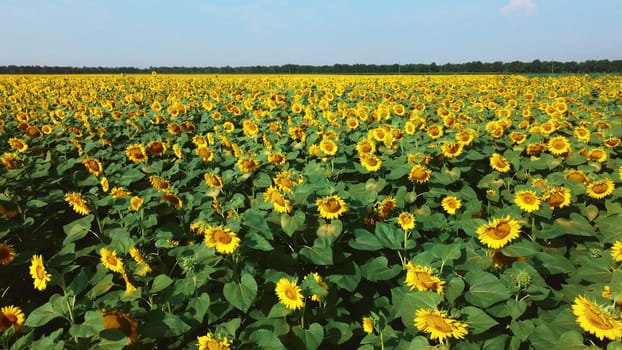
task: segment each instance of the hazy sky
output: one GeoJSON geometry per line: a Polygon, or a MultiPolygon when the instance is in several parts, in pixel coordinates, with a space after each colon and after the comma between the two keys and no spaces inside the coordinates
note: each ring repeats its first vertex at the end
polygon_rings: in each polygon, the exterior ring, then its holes
{"type": "Polygon", "coordinates": [[[535,60],[582,61],[590,59],[622,59],[622,0],[388,0],[384,1],[346,0],[205,0],[0,0],[0,65],[137,66],[234,66],[299,64],[322,65],[364,63],[368,64],[419,63],[456,63],[472,61],[530,61],[535,60]]]}

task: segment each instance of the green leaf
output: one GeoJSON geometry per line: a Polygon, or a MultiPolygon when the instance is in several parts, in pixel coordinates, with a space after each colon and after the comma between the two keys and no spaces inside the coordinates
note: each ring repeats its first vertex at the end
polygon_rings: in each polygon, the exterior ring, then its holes
{"type": "Polygon", "coordinates": [[[381,256],[370,260],[368,262],[361,266],[361,272],[363,277],[372,282],[389,280],[398,275],[403,269],[398,265],[388,266],[388,260],[385,256],[381,256]]]}
{"type": "Polygon", "coordinates": [[[566,331],[560,335],[559,339],[554,347],[555,349],[574,350],[583,350],[587,348],[584,344],[584,340],[582,334],[576,331],[566,331]]]}
{"type": "Polygon", "coordinates": [[[144,337],[151,338],[156,338],[177,337],[189,331],[191,327],[180,319],[178,316],[158,310],[153,310],[147,312],[144,316],[144,320],[142,326],[139,330],[139,334],[144,337]]]}
{"type": "Polygon", "coordinates": [[[44,207],[48,205],[48,203],[44,201],[36,199],[31,199],[26,203],[27,207],[32,208],[40,208],[44,207]]]}
{"type": "Polygon", "coordinates": [[[255,231],[259,233],[269,240],[273,240],[273,234],[269,227],[263,214],[259,210],[253,209],[247,209],[241,216],[241,220],[242,224],[246,225],[251,231],[255,231]]]}
{"type": "Polygon", "coordinates": [[[401,178],[407,175],[410,171],[412,167],[412,166],[407,163],[404,164],[400,166],[391,167],[391,169],[390,173],[385,176],[386,181],[387,180],[396,180],[401,178]]]}
{"type": "Polygon", "coordinates": [[[28,327],[34,327],[34,328],[42,326],[46,324],[52,320],[58,317],[65,317],[66,308],[64,306],[67,298],[63,297],[58,294],[53,294],[50,298],[47,303],[40,306],[29,313],[25,322],[24,325],[28,327]]]}
{"type": "Polygon", "coordinates": [[[613,300],[616,301],[622,301],[622,270],[617,269],[612,273],[610,285],[611,289],[611,295],[613,300]]]}
{"type": "Polygon", "coordinates": [[[341,345],[351,339],[353,335],[352,328],[351,330],[350,325],[344,322],[334,321],[329,321],[327,325],[324,327],[326,332],[325,339],[328,343],[337,345],[341,345]]]}
{"type": "Polygon", "coordinates": [[[200,296],[189,299],[188,305],[194,310],[193,317],[197,322],[202,323],[205,315],[208,311],[210,306],[210,297],[208,293],[202,293],[200,296]]]}
{"type": "Polygon", "coordinates": [[[122,228],[116,228],[111,230],[108,234],[110,237],[112,244],[112,248],[119,252],[128,252],[133,245],[134,245],[134,241],[132,240],[128,231],[122,228]]]}
{"type": "Polygon", "coordinates": [[[100,311],[87,311],[84,316],[85,319],[83,323],[74,325],[69,329],[69,334],[74,337],[85,338],[89,338],[93,337],[103,330],[103,317],[100,311]]]}
{"type": "Polygon", "coordinates": [[[333,252],[331,246],[317,246],[315,245],[311,247],[304,247],[300,249],[299,254],[308,259],[312,263],[316,265],[333,265],[333,252]]]}
{"type": "Polygon", "coordinates": [[[277,318],[281,318],[290,314],[293,313],[294,310],[288,308],[284,305],[282,303],[278,302],[279,303],[274,304],[270,310],[268,314],[267,318],[272,319],[277,318]]]}
{"type": "Polygon", "coordinates": [[[173,283],[172,279],[166,275],[162,274],[160,274],[154,278],[151,289],[151,293],[157,293],[163,290],[173,283]]]}
{"type": "Polygon", "coordinates": [[[90,229],[92,223],[94,219],[94,215],[91,214],[89,215],[73,221],[63,226],[63,230],[66,234],[66,238],[64,239],[63,244],[68,244],[78,240],[86,236],[90,229]]]}
{"type": "Polygon", "coordinates": [[[249,337],[252,343],[256,345],[259,349],[280,350],[288,350],[281,342],[277,336],[272,332],[266,329],[260,329],[253,332],[249,337]]]}
{"type": "Polygon", "coordinates": [[[310,350],[314,350],[318,348],[321,344],[323,340],[324,336],[324,329],[320,324],[316,323],[312,323],[308,329],[303,329],[299,327],[294,327],[293,330],[298,339],[302,341],[306,349],[310,350]]]}
{"type": "Polygon", "coordinates": [[[290,237],[298,230],[303,227],[305,219],[305,215],[303,211],[298,210],[291,216],[285,213],[281,214],[281,218],[280,223],[281,223],[281,227],[286,234],[290,237]]]}
{"type": "Polygon", "coordinates": [[[535,328],[534,322],[531,320],[523,320],[521,321],[517,320],[513,320],[510,325],[510,328],[513,334],[522,341],[526,341],[531,335],[534,332],[535,328]]]}
{"type": "Polygon", "coordinates": [[[230,282],[225,284],[223,288],[223,294],[226,300],[238,309],[246,313],[257,296],[258,287],[256,282],[252,275],[245,273],[242,274],[241,283],[230,282]]]}
{"type": "Polygon", "coordinates": [[[403,324],[408,328],[414,328],[413,320],[415,313],[418,309],[436,309],[441,302],[442,298],[439,294],[432,292],[412,292],[405,286],[393,288],[391,291],[391,303],[393,306],[391,309],[391,313],[397,317],[401,317],[403,324]]]}
{"type": "Polygon", "coordinates": [[[88,285],[89,281],[89,276],[88,278],[86,271],[85,273],[85,269],[80,269],[80,270],[76,276],[70,284],[69,285],[67,290],[71,292],[76,296],[86,289],[88,285]]]}
{"type": "Polygon", "coordinates": [[[466,315],[466,321],[468,325],[469,329],[469,333],[475,334],[479,334],[484,332],[488,330],[494,326],[498,324],[498,322],[480,309],[472,306],[467,306],[462,309],[461,312],[466,315]]]}
{"type": "Polygon", "coordinates": [[[465,297],[468,302],[478,307],[486,308],[498,302],[508,299],[511,295],[510,291],[506,288],[498,278],[488,272],[480,271],[472,271],[465,274],[465,279],[469,285],[469,289],[466,294],[465,297]]]}
{"type": "Polygon", "coordinates": [[[357,228],[354,232],[355,239],[349,241],[349,245],[353,248],[359,250],[370,251],[374,251],[379,250],[383,248],[383,246],[375,235],[370,232],[366,230],[357,228]]]}
{"type": "Polygon", "coordinates": [[[263,251],[271,251],[275,248],[262,236],[255,232],[247,233],[243,242],[250,248],[263,251]]]}
{"type": "Polygon", "coordinates": [[[113,279],[113,275],[111,274],[106,274],[102,279],[97,282],[93,288],[89,291],[88,296],[93,299],[107,292],[111,289],[114,284],[112,281],[113,279]]]}
{"type": "Polygon", "coordinates": [[[540,251],[540,246],[536,242],[529,240],[522,239],[508,245],[501,249],[501,252],[505,255],[511,257],[525,257],[534,255],[540,251]]]}
{"type": "Polygon", "coordinates": [[[450,304],[453,304],[458,297],[462,296],[465,286],[464,280],[461,278],[453,278],[447,282],[444,292],[445,296],[450,304]]]}
{"type": "Polygon", "coordinates": [[[398,231],[398,229],[392,225],[385,223],[380,222],[376,224],[375,231],[375,235],[379,242],[386,248],[397,250],[402,249],[403,233],[398,231]]]}

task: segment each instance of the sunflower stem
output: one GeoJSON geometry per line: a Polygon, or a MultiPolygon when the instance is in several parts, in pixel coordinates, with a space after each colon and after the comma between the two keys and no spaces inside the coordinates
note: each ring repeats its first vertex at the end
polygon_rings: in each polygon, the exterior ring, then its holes
{"type": "Polygon", "coordinates": [[[385,349],[384,344],[384,340],[383,333],[381,330],[379,333],[380,340],[381,350],[384,350],[385,349]]]}

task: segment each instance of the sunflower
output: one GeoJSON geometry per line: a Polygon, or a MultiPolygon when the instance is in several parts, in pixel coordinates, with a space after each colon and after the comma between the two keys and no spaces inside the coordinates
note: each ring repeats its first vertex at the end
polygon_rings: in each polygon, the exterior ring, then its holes
{"type": "Polygon", "coordinates": [[[174,144],[173,147],[173,151],[175,155],[178,159],[182,159],[183,157],[183,153],[181,148],[178,144],[174,144]]]}
{"type": "Polygon", "coordinates": [[[252,158],[246,157],[242,158],[241,158],[237,161],[237,165],[240,171],[244,173],[250,173],[257,169],[259,165],[259,161],[256,160],[252,158]]]}
{"type": "Polygon", "coordinates": [[[85,167],[88,172],[98,177],[103,174],[103,168],[102,163],[97,159],[91,158],[87,158],[82,160],[82,163],[85,167]]]}
{"type": "Polygon", "coordinates": [[[146,161],[148,158],[146,153],[145,148],[142,144],[132,144],[126,147],[126,155],[129,159],[135,163],[140,163],[146,161]]]}
{"type": "Polygon", "coordinates": [[[379,214],[382,219],[382,220],[386,219],[389,215],[397,206],[397,200],[392,196],[387,196],[380,202],[378,206],[378,210],[379,214]]]}
{"type": "Polygon", "coordinates": [[[356,149],[359,155],[359,156],[363,154],[372,154],[376,151],[376,146],[373,140],[368,139],[364,139],[357,142],[356,149]]]}
{"type": "Polygon", "coordinates": [[[404,231],[408,231],[414,229],[416,221],[414,215],[410,213],[406,212],[403,212],[399,214],[398,218],[398,222],[400,226],[404,231]]]}
{"type": "MultiPolygon", "coordinates": [[[[314,301],[319,302],[323,299],[328,295],[328,286],[323,280],[321,276],[316,272],[315,271],[312,275],[316,282],[324,291],[323,293],[319,294],[314,294],[311,296],[311,300],[314,301]]],[[[304,280],[306,280],[308,276],[305,276],[304,280]]]]}
{"type": "Polygon", "coordinates": [[[242,123],[243,131],[244,135],[248,137],[248,138],[252,138],[259,133],[259,128],[256,123],[249,119],[245,119],[242,123]]]}
{"type": "Polygon", "coordinates": [[[555,136],[549,140],[548,145],[549,152],[557,156],[564,155],[571,151],[571,147],[570,143],[566,137],[562,136],[555,136]]]}
{"type": "Polygon", "coordinates": [[[414,164],[410,171],[409,172],[408,179],[412,182],[416,182],[421,184],[426,183],[429,181],[432,171],[424,166],[425,165],[418,164],[414,164]]]}
{"type": "Polygon", "coordinates": [[[100,186],[101,186],[103,191],[106,192],[108,192],[109,188],[109,182],[107,178],[106,177],[102,177],[100,180],[100,186]]]}
{"type": "Polygon", "coordinates": [[[232,254],[239,247],[240,243],[240,238],[238,238],[237,234],[232,231],[228,228],[218,225],[220,226],[210,226],[204,229],[205,243],[209,248],[214,248],[218,253],[223,254],[232,254]]]}
{"type": "Polygon", "coordinates": [[[618,146],[621,142],[621,139],[617,137],[609,137],[603,141],[603,144],[608,148],[614,148],[618,146]]]}
{"type": "Polygon", "coordinates": [[[0,243],[0,265],[5,265],[9,264],[13,260],[16,255],[16,253],[12,245],[3,243],[0,243]]]}
{"type": "Polygon", "coordinates": [[[151,140],[147,145],[147,151],[151,154],[155,156],[160,157],[164,155],[167,149],[167,144],[159,140],[151,140]]]}
{"type": "Polygon", "coordinates": [[[587,184],[586,192],[589,197],[596,199],[601,199],[611,194],[615,188],[615,185],[612,180],[608,178],[603,179],[595,182],[591,182],[587,184]]]}
{"type": "Polygon", "coordinates": [[[90,209],[85,199],[79,193],[75,192],[65,193],[64,199],[72,208],[75,212],[81,215],[87,215],[90,213],[90,209]]]}
{"type": "Polygon", "coordinates": [[[562,186],[560,187],[556,187],[552,188],[547,192],[543,198],[543,201],[548,203],[551,209],[558,208],[562,208],[570,205],[571,201],[571,190],[566,187],[562,186]]]}
{"type": "Polygon", "coordinates": [[[324,138],[319,144],[320,150],[326,155],[331,156],[336,154],[338,150],[338,146],[333,139],[324,138]]]}
{"type": "Polygon", "coordinates": [[[22,310],[18,306],[11,305],[0,308],[0,334],[4,331],[13,326],[16,332],[20,330],[25,321],[25,316],[22,310]]]}
{"type": "Polygon", "coordinates": [[[475,138],[475,137],[477,133],[476,131],[472,129],[466,128],[456,133],[455,138],[458,143],[464,146],[467,146],[471,144],[475,138]]]}
{"type": "Polygon", "coordinates": [[[213,161],[215,154],[209,147],[203,146],[198,146],[195,151],[197,155],[201,157],[203,162],[206,163],[213,161]]]}
{"type": "Polygon", "coordinates": [[[272,164],[279,165],[283,165],[286,163],[287,159],[286,157],[283,153],[279,152],[270,152],[268,155],[268,162],[272,164]]]}
{"type": "Polygon", "coordinates": [[[586,174],[581,170],[572,169],[567,171],[566,170],[565,177],[567,179],[575,182],[579,182],[588,185],[586,184],[590,181],[589,180],[586,174]]]}
{"type": "Polygon", "coordinates": [[[583,296],[577,296],[572,307],[573,314],[577,317],[577,322],[582,329],[591,334],[593,334],[601,340],[607,339],[614,340],[622,337],[622,322],[604,308],[594,303],[594,302],[583,296]]]}
{"type": "Polygon", "coordinates": [[[141,253],[136,247],[132,247],[129,251],[130,255],[139,266],[141,268],[135,273],[140,276],[144,276],[145,275],[152,270],[151,268],[141,253]]]}
{"type": "Polygon", "coordinates": [[[527,139],[527,135],[523,133],[517,132],[511,132],[509,136],[511,141],[517,144],[521,144],[522,143],[527,139]]]}
{"type": "Polygon", "coordinates": [[[294,310],[302,308],[304,305],[304,301],[302,293],[300,288],[295,282],[283,277],[276,283],[275,292],[279,300],[283,305],[289,309],[294,310]]]}
{"type": "Polygon", "coordinates": [[[374,155],[370,154],[364,154],[360,155],[360,162],[363,167],[368,171],[371,172],[375,172],[379,170],[381,168],[382,164],[382,160],[378,157],[374,155]]]}
{"type": "Polygon", "coordinates": [[[138,211],[142,205],[144,201],[140,196],[135,196],[131,198],[130,201],[129,209],[133,211],[138,211]]]}
{"type": "Polygon", "coordinates": [[[457,157],[462,153],[463,149],[463,145],[457,142],[443,142],[441,145],[441,151],[443,155],[447,158],[453,158],[457,157]]]}
{"type": "Polygon", "coordinates": [[[374,332],[374,328],[373,321],[370,317],[363,317],[362,320],[362,328],[364,332],[368,334],[372,334],[374,332]]]}
{"type": "Polygon", "coordinates": [[[426,132],[432,139],[437,139],[443,136],[443,130],[442,126],[435,124],[427,127],[426,132]]]}
{"type": "Polygon", "coordinates": [[[113,198],[119,198],[128,197],[131,193],[128,191],[123,187],[115,187],[111,189],[110,193],[113,198]]]}
{"type": "Polygon", "coordinates": [[[121,273],[121,274],[125,273],[124,267],[122,259],[118,257],[115,250],[110,250],[106,248],[102,248],[98,251],[101,257],[100,260],[104,267],[113,272],[121,273]]]}
{"type": "Polygon", "coordinates": [[[484,244],[493,249],[499,249],[503,247],[511,241],[519,237],[520,233],[520,225],[516,219],[513,219],[509,216],[501,218],[497,218],[477,228],[478,239],[484,244]]]}
{"type": "Polygon", "coordinates": [[[575,138],[586,143],[589,142],[591,134],[590,130],[588,129],[584,126],[579,126],[574,129],[574,133],[573,134],[575,138]]]}
{"type": "Polygon", "coordinates": [[[41,255],[33,255],[31,260],[31,264],[29,270],[31,277],[33,278],[34,288],[41,291],[45,290],[47,286],[47,282],[51,281],[51,274],[47,273],[47,272],[43,264],[43,260],[41,255]]]}
{"type": "Polygon", "coordinates": [[[547,147],[545,143],[530,143],[532,144],[528,144],[526,149],[526,153],[531,156],[537,156],[543,152],[547,149],[547,147]]]}
{"type": "Polygon", "coordinates": [[[138,333],[138,323],[134,320],[128,314],[117,311],[109,310],[111,311],[101,311],[103,319],[103,329],[115,329],[120,331],[124,334],[129,338],[128,345],[132,345],[137,341],[138,333]]]}
{"type": "Polygon", "coordinates": [[[219,175],[210,173],[205,173],[204,176],[204,180],[208,186],[212,188],[221,189],[224,187],[224,183],[222,179],[219,175]]]}
{"type": "Polygon", "coordinates": [[[510,169],[510,164],[501,154],[497,153],[493,153],[493,154],[490,158],[490,166],[495,170],[502,173],[508,172],[510,169]]]}
{"type": "Polygon", "coordinates": [[[14,153],[10,152],[4,152],[0,158],[0,161],[5,168],[10,169],[14,169],[18,168],[22,166],[22,163],[18,155],[14,153]]]}
{"type": "Polygon", "coordinates": [[[281,190],[285,192],[292,192],[292,188],[296,185],[301,184],[304,180],[303,176],[298,176],[298,178],[294,178],[294,173],[290,170],[284,170],[274,176],[273,181],[277,187],[281,190]]]}
{"type": "Polygon", "coordinates": [[[611,255],[613,260],[617,262],[622,262],[622,241],[616,241],[612,247],[611,248],[611,255]]]}
{"type": "Polygon", "coordinates": [[[149,181],[153,188],[160,191],[165,191],[170,189],[171,185],[170,181],[166,179],[158,177],[154,175],[149,176],[149,181]]]}
{"type": "Polygon", "coordinates": [[[161,198],[163,200],[168,202],[178,209],[182,208],[183,204],[183,200],[176,194],[170,191],[165,191],[161,198]]]}
{"type": "Polygon", "coordinates": [[[607,160],[608,156],[606,151],[604,149],[600,148],[595,148],[593,149],[588,151],[586,155],[586,157],[589,161],[593,161],[597,162],[602,163],[607,160]]]}
{"type": "Polygon", "coordinates": [[[442,207],[445,211],[446,212],[451,215],[455,215],[456,211],[461,208],[462,205],[461,200],[454,196],[447,196],[442,199],[441,203],[442,207]]]}
{"type": "Polygon", "coordinates": [[[28,149],[28,144],[23,140],[15,137],[8,139],[8,144],[14,149],[22,153],[26,152],[28,149]]]}
{"type": "Polygon", "coordinates": [[[283,196],[280,192],[278,188],[274,186],[270,186],[263,194],[265,201],[272,203],[274,208],[276,212],[281,213],[287,213],[291,212],[292,208],[290,201],[283,196]]]}
{"type": "Polygon", "coordinates": [[[539,210],[541,202],[537,195],[536,191],[528,190],[520,190],[515,192],[514,199],[514,203],[521,209],[529,213],[539,210]]]}
{"type": "Polygon", "coordinates": [[[416,288],[419,291],[432,291],[442,295],[444,288],[446,282],[437,277],[430,266],[415,265],[410,261],[406,266],[407,271],[405,283],[412,290],[416,288]]]}
{"type": "Polygon", "coordinates": [[[154,101],[150,106],[151,110],[153,110],[155,112],[160,112],[162,110],[162,106],[160,102],[158,101],[154,101]]]}
{"type": "Polygon", "coordinates": [[[230,345],[226,337],[221,340],[216,339],[210,331],[204,336],[197,336],[197,346],[199,350],[230,350],[230,345]]]}
{"type": "Polygon", "coordinates": [[[316,201],[317,209],[321,218],[328,219],[336,219],[347,211],[348,207],[343,199],[337,195],[332,195],[322,198],[318,198],[316,201]]]}
{"type": "Polygon", "coordinates": [[[445,339],[449,338],[462,339],[468,334],[468,324],[449,318],[445,312],[432,309],[417,309],[415,314],[414,323],[418,330],[430,334],[430,339],[438,339],[440,343],[444,344],[445,339]]]}

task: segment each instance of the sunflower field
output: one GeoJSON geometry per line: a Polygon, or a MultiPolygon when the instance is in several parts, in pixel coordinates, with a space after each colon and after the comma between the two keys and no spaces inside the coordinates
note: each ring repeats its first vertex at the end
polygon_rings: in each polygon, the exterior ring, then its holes
{"type": "Polygon", "coordinates": [[[398,76],[152,75],[0,76],[0,348],[13,349],[448,349],[622,349],[622,145],[622,77],[609,75],[535,76],[506,75],[398,76]]]}

